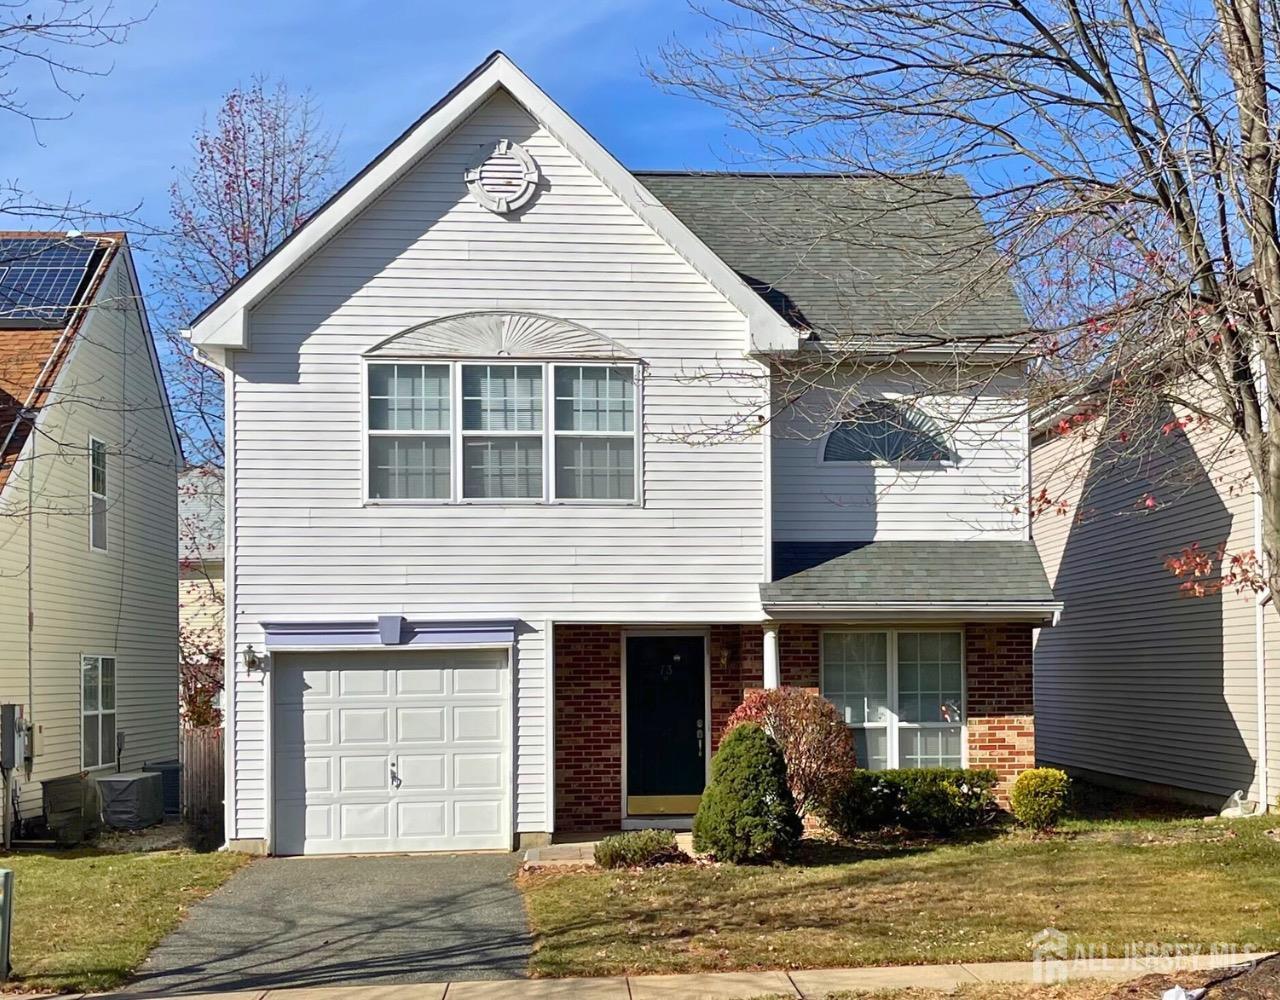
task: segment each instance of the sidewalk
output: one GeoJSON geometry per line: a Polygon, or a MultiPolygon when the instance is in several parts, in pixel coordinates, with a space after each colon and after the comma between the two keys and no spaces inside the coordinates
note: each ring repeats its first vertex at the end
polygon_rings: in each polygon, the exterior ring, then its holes
{"type": "MultiPolygon", "coordinates": [[[[1031,961],[922,966],[904,966],[814,970],[641,976],[585,979],[488,980],[446,983],[280,989],[213,994],[183,994],[182,1000],[456,1000],[753,1000],[764,997],[789,997],[798,1000],[820,1000],[835,991],[871,991],[910,987],[943,990],[980,983],[1035,983],[1044,970],[1031,961]]],[[[1078,972],[1070,965],[1072,978],[1124,981],[1157,972],[1166,974],[1181,969],[1207,969],[1247,963],[1263,958],[1264,954],[1193,956],[1184,959],[1092,960],[1078,972]]],[[[81,1000],[69,996],[59,1000],[81,1000]]]]}

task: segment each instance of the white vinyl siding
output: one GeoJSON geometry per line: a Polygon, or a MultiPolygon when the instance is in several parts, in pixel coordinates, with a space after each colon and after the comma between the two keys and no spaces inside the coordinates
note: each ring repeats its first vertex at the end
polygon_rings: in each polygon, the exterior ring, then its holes
{"type": "MultiPolygon", "coordinates": [[[[1065,604],[1057,627],[1039,630],[1035,650],[1037,755],[1044,762],[1194,791],[1217,803],[1235,791],[1256,792],[1257,710],[1254,595],[1227,591],[1197,599],[1184,592],[1164,561],[1194,542],[1212,553],[1223,542],[1232,553],[1254,548],[1252,482],[1242,450],[1228,452],[1221,437],[1202,429],[1157,435],[1152,446],[1122,462],[1094,455],[1092,435],[1051,435],[1034,443],[1032,495],[1044,490],[1068,506],[1065,514],[1050,508],[1033,521],[1033,535],[1057,599],[1065,604]],[[1156,493],[1156,508],[1148,510],[1143,497],[1156,493]]],[[[1274,603],[1265,610],[1268,638],[1280,629],[1274,603]]],[[[1168,413],[1155,418],[1155,427],[1175,418],[1168,413]]],[[[1270,691],[1278,684],[1272,660],[1270,691]]]]}
{"type": "MultiPolygon", "coordinates": [[[[235,352],[228,431],[233,443],[235,628],[237,645],[262,648],[261,621],[369,619],[388,612],[443,621],[509,617],[521,621],[514,658],[515,819],[518,832],[548,830],[545,621],[738,622],[758,617],[764,550],[764,446],[760,437],[710,439],[697,429],[737,419],[758,399],[760,370],[744,358],[747,323],[734,307],[508,96],[498,93],[250,312],[250,350],[235,352]],[[635,502],[488,500],[469,503],[367,502],[367,472],[362,472],[366,352],[387,338],[431,319],[482,309],[524,310],[559,317],[598,332],[643,361],[643,385],[636,381],[637,465],[635,502]],[[520,142],[537,160],[546,183],[516,220],[495,215],[473,202],[462,178],[478,147],[504,139],[520,142]],[[690,379],[700,369],[722,377],[690,379]]],[[[263,696],[261,675],[235,676],[232,833],[239,838],[265,837],[263,696]]],[[[462,469],[454,468],[453,490],[461,491],[462,469]]]]}
{"type": "Polygon", "coordinates": [[[22,704],[36,731],[32,780],[19,783],[21,814],[39,814],[41,780],[77,773],[82,767],[82,655],[114,654],[117,660],[115,723],[126,738],[121,764],[126,770],[178,756],[178,612],[177,461],[133,289],[123,259],[116,258],[96,306],[89,308],[36,435],[31,438],[0,499],[0,636],[0,701],[22,704]],[[89,541],[89,436],[109,442],[106,521],[109,549],[86,558],[89,541]],[[27,579],[33,595],[32,688],[28,687],[27,624],[27,579]],[[27,498],[33,471],[37,492],[29,561],[27,498]]]}
{"type": "Polygon", "coordinates": [[[778,410],[772,423],[772,512],[774,541],[846,541],[1002,538],[1026,538],[1027,424],[1014,390],[1021,376],[1013,373],[997,376],[984,372],[960,379],[962,390],[911,398],[908,404],[935,425],[953,452],[944,462],[823,461],[833,417],[845,406],[848,393],[875,400],[914,390],[913,396],[957,381],[956,372],[922,363],[910,366],[911,386],[903,379],[851,370],[833,374],[803,398],[778,410]]]}
{"type": "Polygon", "coordinates": [[[963,766],[964,731],[963,634],[957,631],[909,631],[825,630],[821,638],[821,694],[835,705],[854,732],[859,765],[871,769],[963,766]]]}

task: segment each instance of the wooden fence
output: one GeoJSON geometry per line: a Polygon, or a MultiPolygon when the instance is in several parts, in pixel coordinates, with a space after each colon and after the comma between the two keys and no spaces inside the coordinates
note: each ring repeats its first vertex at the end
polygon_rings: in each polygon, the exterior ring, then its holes
{"type": "Polygon", "coordinates": [[[197,828],[221,827],[223,810],[224,780],[224,739],[222,727],[182,727],[180,748],[181,771],[181,806],[183,818],[197,828]]]}

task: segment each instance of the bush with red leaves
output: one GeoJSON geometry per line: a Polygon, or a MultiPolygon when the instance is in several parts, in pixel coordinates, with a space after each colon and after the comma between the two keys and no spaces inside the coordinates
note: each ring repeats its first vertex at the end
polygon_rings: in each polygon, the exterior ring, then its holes
{"type": "Polygon", "coordinates": [[[761,726],[781,747],[786,764],[788,782],[800,816],[821,805],[825,797],[839,791],[856,765],[856,755],[852,735],[834,705],[817,695],[801,688],[784,687],[779,689],[756,690],[749,693],[742,704],[732,713],[725,727],[724,736],[741,724],[752,723],[761,726]]]}

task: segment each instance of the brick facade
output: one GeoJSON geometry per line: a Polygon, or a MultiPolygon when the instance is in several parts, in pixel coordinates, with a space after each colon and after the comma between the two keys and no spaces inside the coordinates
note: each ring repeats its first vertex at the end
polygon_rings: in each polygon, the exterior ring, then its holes
{"type": "Polygon", "coordinates": [[[1023,623],[984,623],[966,625],[965,636],[969,766],[995,769],[1000,779],[999,796],[1004,802],[1010,783],[1019,771],[1035,766],[1035,742],[1032,655],[1032,625],[1023,623]]]}
{"type": "MultiPolygon", "coordinates": [[[[557,831],[567,833],[617,829],[622,819],[622,625],[557,625],[555,631],[555,806],[557,831]]],[[[995,768],[1001,779],[1001,798],[1014,774],[1035,762],[1031,667],[1031,626],[1023,624],[968,624],[966,628],[966,674],[968,710],[968,749],[970,766],[995,768]]],[[[715,749],[728,717],[748,690],[762,685],[763,640],[760,625],[723,624],[710,626],[711,700],[710,738],[715,749]]],[[[817,689],[819,684],[821,626],[814,624],[783,624],[779,638],[782,680],[785,685],[817,689]]]]}

